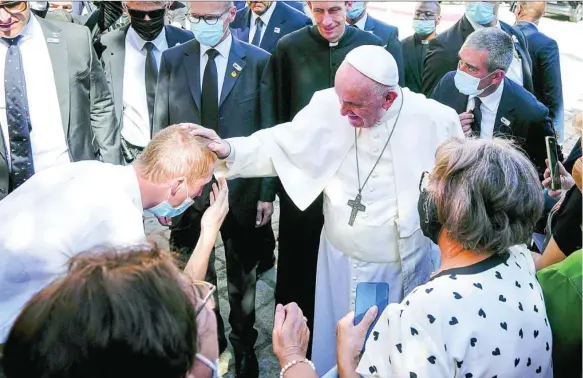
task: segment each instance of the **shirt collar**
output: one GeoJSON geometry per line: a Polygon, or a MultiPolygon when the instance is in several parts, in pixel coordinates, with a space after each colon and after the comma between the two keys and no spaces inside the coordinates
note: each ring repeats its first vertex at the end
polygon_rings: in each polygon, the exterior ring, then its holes
{"type": "Polygon", "coordinates": [[[251,18],[251,25],[255,25],[256,19],[260,17],[263,22],[264,26],[268,25],[276,6],[277,6],[277,1],[273,1],[271,5],[266,11],[265,13],[260,16],[259,16],[252,11],[251,12],[252,17],[251,18]]]}
{"type": "MultiPolygon", "coordinates": [[[[131,25],[130,26],[127,33],[127,37],[131,44],[136,50],[141,51],[144,47],[147,41],[146,41],[139,36],[131,25]]],[[[151,41],[154,45],[157,50],[161,51],[165,50],[164,45],[166,41],[165,26],[157,37],[152,41],[151,41]]]]}
{"type": "Polygon", "coordinates": [[[480,99],[482,103],[486,108],[492,112],[496,110],[500,103],[503,91],[504,83],[504,79],[499,86],[494,92],[489,95],[485,97],[480,97],[480,99]]]}
{"type": "Polygon", "coordinates": [[[366,20],[367,22],[368,15],[366,12],[365,15],[357,22],[355,24],[359,29],[364,31],[365,30],[366,20]]]}
{"type": "Polygon", "coordinates": [[[534,23],[529,21],[521,20],[516,24],[518,24],[522,23],[527,24],[533,27],[538,31],[538,25],[537,25],[534,23]]]}
{"type": "Polygon", "coordinates": [[[201,44],[200,49],[201,57],[204,56],[209,49],[214,48],[220,55],[226,59],[228,59],[229,54],[231,49],[232,41],[232,36],[229,32],[229,35],[220,43],[216,46],[214,47],[206,46],[201,44]]]}

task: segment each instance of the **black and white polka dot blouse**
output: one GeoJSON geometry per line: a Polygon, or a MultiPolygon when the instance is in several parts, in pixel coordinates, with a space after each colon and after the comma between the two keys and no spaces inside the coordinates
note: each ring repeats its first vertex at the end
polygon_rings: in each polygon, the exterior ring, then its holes
{"type": "Polygon", "coordinates": [[[534,263],[529,251],[523,247],[515,246],[502,255],[496,255],[471,266],[443,271],[431,279],[428,283],[417,288],[399,304],[390,304],[382,314],[365,346],[365,352],[356,371],[364,377],[434,378],[438,377],[477,378],[552,377],[552,337],[541,289],[536,279],[534,263]]]}

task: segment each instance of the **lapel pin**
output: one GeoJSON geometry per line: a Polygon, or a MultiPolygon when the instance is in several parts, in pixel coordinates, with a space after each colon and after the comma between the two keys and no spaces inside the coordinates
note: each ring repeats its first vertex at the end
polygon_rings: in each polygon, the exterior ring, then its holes
{"type": "Polygon", "coordinates": [[[504,125],[508,126],[512,123],[509,120],[504,117],[503,118],[502,116],[501,121],[504,125]]]}
{"type": "Polygon", "coordinates": [[[514,43],[518,43],[518,37],[517,39],[516,35],[512,35],[512,39],[514,43]]]}
{"type": "Polygon", "coordinates": [[[59,39],[57,38],[47,38],[47,43],[57,43],[57,44],[59,43],[59,39]]]}
{"type": "Polygon", "coordinates": [[[233,67],[238,71],[241,71],[242,69],[242,67],[236,63],[233,63],[233,67]]]}
{"type": "Polygon", "coordinates": [[[279,27],[275,27],[274,29],[274,33],[275,33],[279,34],[281,30],[279,27]]]}
{"type": "Polygon", "coordinates": [[[232,77],[236,77],[237,75],[238,74],[234,71],[232,71],[231,74],[232,77]]]}
{"type": "Polygon", "coordinates": [[[178,42],[174,45],[177,46],[182,45],[180,44],[182,43],[178,42]]]}

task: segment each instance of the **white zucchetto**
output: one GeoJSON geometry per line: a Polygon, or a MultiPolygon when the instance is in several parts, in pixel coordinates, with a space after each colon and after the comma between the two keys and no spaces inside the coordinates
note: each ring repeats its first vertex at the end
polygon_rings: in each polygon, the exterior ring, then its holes
{"type": "Polygon", "coordinates": [[[373,80],[383,85],[392,86],[398,85],[399,77],[397,64],[392,55],[381,46],[369,45],[365,45],[354,48],[347,55],[344,61],[351,65],[361,73],[373,80]]]}

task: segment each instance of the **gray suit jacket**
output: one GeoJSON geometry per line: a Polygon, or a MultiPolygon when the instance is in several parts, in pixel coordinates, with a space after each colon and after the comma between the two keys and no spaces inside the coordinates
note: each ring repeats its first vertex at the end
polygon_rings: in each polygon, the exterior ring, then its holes
{"type": "MultiPolygon", "coordinates": [[[[54,22],[37,18],[47,39],[52,39],[47,45],[52,64],[58,100],[70,157],[74,161],[99,159],[109,163],[121,164],[120,135],[119,125],[117,121],[111,96],[102,67],[93,48],[91,37],[88,28],[70,23],[54,22]]],[[[9,185],[8,163],[5,148],[9,148],[9,141],[5,141],[0,132],[0,199],[8,193],[9,185]]],[[[31,82],[27,82],[27,91],[44,90],[31,82]]]]}
{"type": "MultiPolygon", "coordinates": [[[[114,103],[116,117],[121,126],[123,118],[123,83],[125,60],[125,46],[126,36],[129,26],[107,33],[94,43],[94,46],[98,56],[101,61],[114,103]]],[[[194,38],[192,32],[167,25],[165,29],[167,43],[169,48],[177,46],[194,38]]]]}

